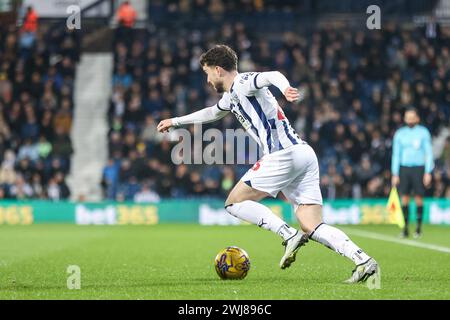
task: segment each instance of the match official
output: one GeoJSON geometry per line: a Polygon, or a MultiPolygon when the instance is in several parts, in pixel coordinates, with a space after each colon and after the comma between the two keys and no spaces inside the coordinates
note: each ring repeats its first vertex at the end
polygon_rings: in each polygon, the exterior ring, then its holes
{"type": "Polygon", "coordinates": [[[415,239],[421,236],[421,229],[423,214],[423,197],[425,192],[424,187],[429,187],[432,179],[431,173],[434,166],[431,141],[431,136],[426,127],[419,125],[420,119],[417,109],[409,108],[405,111],[404,120],[406,125],[397,130],[394,136],[391,168],[392,172],[392,186],[398,186],[398,190],[401,197],[402,207],[405,220],[405,227],[402,233],[403,237],[409,237],[408,222],[410,194],[414,194],[414,198],[417,210],[417,227],[414,235],[415,239]]]}

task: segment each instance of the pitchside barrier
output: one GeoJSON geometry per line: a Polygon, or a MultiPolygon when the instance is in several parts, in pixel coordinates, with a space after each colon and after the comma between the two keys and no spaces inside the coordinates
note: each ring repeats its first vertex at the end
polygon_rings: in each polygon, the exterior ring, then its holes
{"type": "MultiPolygon", "coordinates": [[[[0,225],[25,225],[45,223],[70,223],[82,225],[152,225],[160,223],[198,223],[204,225],[233,225],[246,224],[224,211],[222,200],[213,200],[166,200],[156,203],[111,202],[89,203],[38,201],[0,201],[0,225]]],[[[386,208],[387,199],[365,199],[363,200],[338,200],[324,203],[323,210],[324,221],[330,224],[395,224],[395,217],[386,208]]],[[[425,199],[424,206],[424,222],[431,224],[441,224],[450,225],[450,199],[425,199]]],[[[292,206],[287,203],[277,200],[268,200],[263,203],[270,207],[272,211],[289,222],[294,222],[295,218],[292,206]]],[[[415,221],[415,206],[411,202],[410,215],[411,221],[415,221]]]]}

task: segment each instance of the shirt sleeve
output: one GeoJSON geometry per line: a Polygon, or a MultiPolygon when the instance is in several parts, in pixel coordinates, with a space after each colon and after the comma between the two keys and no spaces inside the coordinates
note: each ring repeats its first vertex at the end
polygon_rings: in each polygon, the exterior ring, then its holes
{"type": "Polygon", "coordinates": [[[217,108],[223,111],[231,111],[231,106],[230,97],[228,93],[224,93],[222,97],[218,102],[216,105],[217,105],[217,108]]]}
{"type": "Polygon", "coordinates": [[[401,132],[397,131],[394,136],[393,143],[393,148],[391,165],[391,169],[392,175],[398,176],[399,175],[400,161],[401,150],[400,137],[400,133],[401,132]]]}
{"type": "Polygon", "coordinates": [[[434,167],[434,162],[432,148],[432,139],[430,134],[428,130],[425,130],[424,133],[425,138],[424,139],[424,148],[426,160],[425,161],[425,172],[427,173],[431,173],[434,167]]]}
{"type": "Polygon", "coordinates": [[[284,95],[284,93],[289,86],[290,88],[290,84],[288,80],[281,72],[277,71],[271,71],[267,72],[264,72],[256,74],[253,79],[253,87],[256,89],[260,89],[263,87],[267,87],[271,85],[272,85],[276,86],[284,95]]]}
{"type": "Polygon", "coordinates": [[[196,123],[207,123],[215,121],[220,119],[227,115],[231,109],[229,102],[229,97],[224,95],[220,101],[216,104],[210,107],[207,107],[196,112],[180,117],[171,118],[174,126],[178,126],[196,123]]]}

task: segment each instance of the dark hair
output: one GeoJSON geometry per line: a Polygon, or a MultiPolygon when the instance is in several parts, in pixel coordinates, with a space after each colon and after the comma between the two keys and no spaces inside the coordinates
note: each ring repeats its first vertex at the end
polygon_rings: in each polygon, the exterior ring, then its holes
{"type": "Polygon", "coordinates": [[[226,70],[229,71],[237,70],[238,59],[237,55],[233,49],[226,45],[217,45],[205,52],[200,58],[200,63],[202,67],[206,65],[207,66],[217,66],[221,67],[226,70]]]}
{"type": "Polygon", "coordinates": [[[406,107],[405,111],[405,115],[407,112],[412,112],[416,113],[417,116],[419,116],[419,113],[417,108],[411,106],[407,106],[409,107],[406,107]]]}

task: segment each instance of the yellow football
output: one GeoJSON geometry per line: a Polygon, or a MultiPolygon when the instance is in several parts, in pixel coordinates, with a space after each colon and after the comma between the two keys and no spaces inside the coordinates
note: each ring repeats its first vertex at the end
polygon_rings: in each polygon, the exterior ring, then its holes
{"type": "Polygon", "coordinates": [[[217,273],[221,279],[226,280],[240,280],[245,278],[250,268],[250,260],[248,255],[243,249],[234,246],[230,246],[220,251],[217,255],[215,259],[215,268],[217,273]]]}

